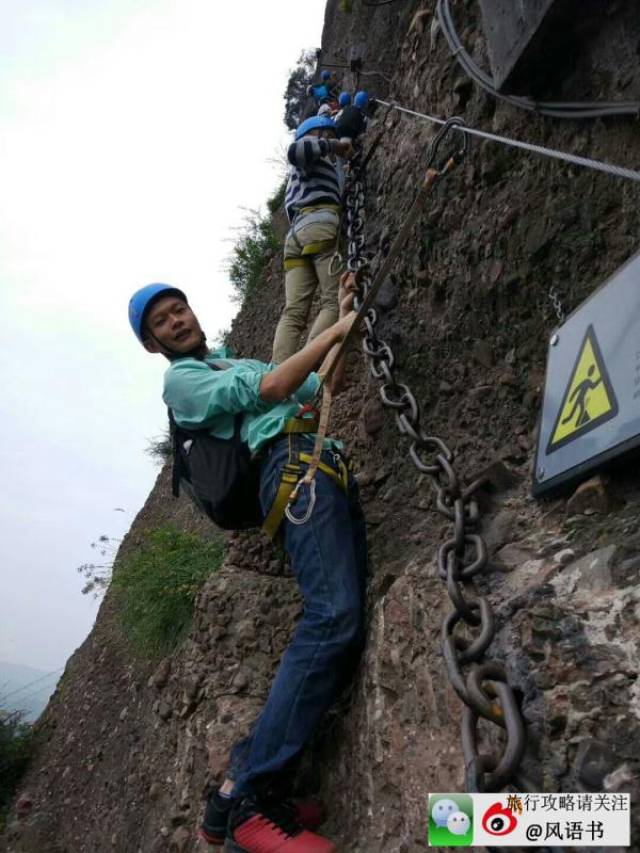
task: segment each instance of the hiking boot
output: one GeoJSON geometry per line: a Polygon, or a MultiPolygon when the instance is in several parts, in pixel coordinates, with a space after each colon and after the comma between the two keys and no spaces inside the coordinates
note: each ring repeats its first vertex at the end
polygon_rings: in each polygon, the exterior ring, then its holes
{"type": "MultiPolygon", "coordinates": [[[[212,845],[222,845],[226,836],[229,817],[232,807],[238,803],[236,798],[220,796],[218,789],[214,789],[210,794],[207,800],[203,821],[200,830],[200,834],[203,840],[212,845]]],[[[317,798],[310,798],[305,800],[299,799],[286,802],[293,808],[294,817],[303,828],[314,831],[326,820],[326,814],[323,804],[317,798]]]]}
{"type": "Polygon", "coordinates": [[[200,828],[200,834],[203,840],[212,845],[222,846],[226,837],[229,815],[234,804],[238,801],[231,797],[224,797],[220,795],[218,789],[214,789],[209,795],[206,805],[203,821],[200,828]]]}
{"type": "Polygon", "coordinates": [[[296,818],[296,811],[294,807],[286,803],[277,804],[272,801],[246,798],[235,805],[230,815],[227,836],[224,849],[226,853],[335,853],[336,847],[332,842],[304,828],[296,818]]]}

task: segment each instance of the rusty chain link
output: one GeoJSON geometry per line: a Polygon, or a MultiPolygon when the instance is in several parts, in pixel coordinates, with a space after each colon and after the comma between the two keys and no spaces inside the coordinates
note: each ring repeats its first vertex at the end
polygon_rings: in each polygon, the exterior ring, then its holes
{"type": "MultiPolygon", "coordinates": [[[[515,781],[526,746],[525,729],[515,693],[501,664],[483,659],[495,635],[495,621],[492,607],[487,597],[479,594],[473,579],[487,568],[487,548],[479,530],[479,506],[474,494],[482,484],[480,480],[464,488],[453,466],[454,453],[441,438],[428,434],[421,423],[420,407],[410,387],[394,376],[394,351],[377,334],[378,314],[371,306],[364,317],[363,351],[370,361],[370,374],[380,382],[379,395],[384,406],[393,410],[398,430],[410,443],[408,453],[417,470],[429,476],[435,488],[437,511],[453,524],[453,535],[440,546],[437,555],[438,574],[446,584],[453,608],[444,621],[442,629],[442,650],[450,683],[465,705],[461,734],[467,790],[471,792],[496,792],[515,781]],[[506,735],[504,745],[493,754],[480,753],[478,745],[478,725],[481,718],[497,725],[506,735]],[[470,640],[456,630],[464,625],[470,640]]],[[[354,306],[359,311],[371,287],[370,259],[365,253],[365,169],[367,158],[359,149],[351,162],[345,197],[348,245],[347,269],[356,274],[359,287],[354,306]]],[[[429,158],[430,166],[436,153],[433,145],[429,158]]]]}

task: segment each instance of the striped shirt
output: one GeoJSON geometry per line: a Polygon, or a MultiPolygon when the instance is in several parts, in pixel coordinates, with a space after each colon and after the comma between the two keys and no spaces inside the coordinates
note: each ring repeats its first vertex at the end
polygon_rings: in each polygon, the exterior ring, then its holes
{"type": "Polygon", "coordinates": [[[285,207],[290,223],[301,209],[308,206],[324,204],[341,205],[344,182],[344,172],[341,159],[331,159],[331,147],[330,140],[307,136],[290,145],[287,154],[288,160],[291,165],[285,196],[285,207]]]}

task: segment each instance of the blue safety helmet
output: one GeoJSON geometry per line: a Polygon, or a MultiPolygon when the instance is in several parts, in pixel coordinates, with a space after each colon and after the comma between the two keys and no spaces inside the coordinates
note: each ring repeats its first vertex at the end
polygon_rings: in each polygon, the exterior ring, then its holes
{"type": "Polygon", "coordinates": [[[351,104],[351,96],[350,92],[342,91],[338,99],[340,106],[345,107],[351,104]]]}
{"type": "Polygon", "coordinates": [[[178,297],[188,304],[187,296],[179,289],[167,284],[159,283],[154,283],[145,286],[134,293],[129,302],[128,312],[130,324],[136,336],[141,343],[144,343],[143,334],[143,328],[146,315],[154,302],[162,296],[166,296],[173,295],[178,297]]]}
{"type": "Polygon", "coordinates": [[[330,79],[331,75],[330,71],[324,70],[323,70],[320,75],[320,76],[322,80],[326,80],[330,79]]]}
{"type": "Polygon", "coordinates": [[[362,90],[357,92],[354,98],[354,106],[363,109],[366,107],[369,101],[369,97],[367,91],[362,90]]]}
{"type": "Polygon", "coordinates": [[[296,130],[295,137],[296,141],[300,139],[314,129],[330,129],[336,132],[336,127],[335,123],[332,119],[325,116],[316,115],[307,119],[300,124],[296,130]]]}

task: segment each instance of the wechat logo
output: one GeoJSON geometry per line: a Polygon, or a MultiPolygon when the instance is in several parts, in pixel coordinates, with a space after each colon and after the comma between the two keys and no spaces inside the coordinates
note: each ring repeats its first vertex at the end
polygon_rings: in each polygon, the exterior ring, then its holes
{"type": "Polygon", "coordinates": [[[471,844],[473,839],[473,806],[471,797],[466,794],[429,794],[429,817],[428,840],[429,846],[449,847],[454,846],[467,846],[471,844]]]}

